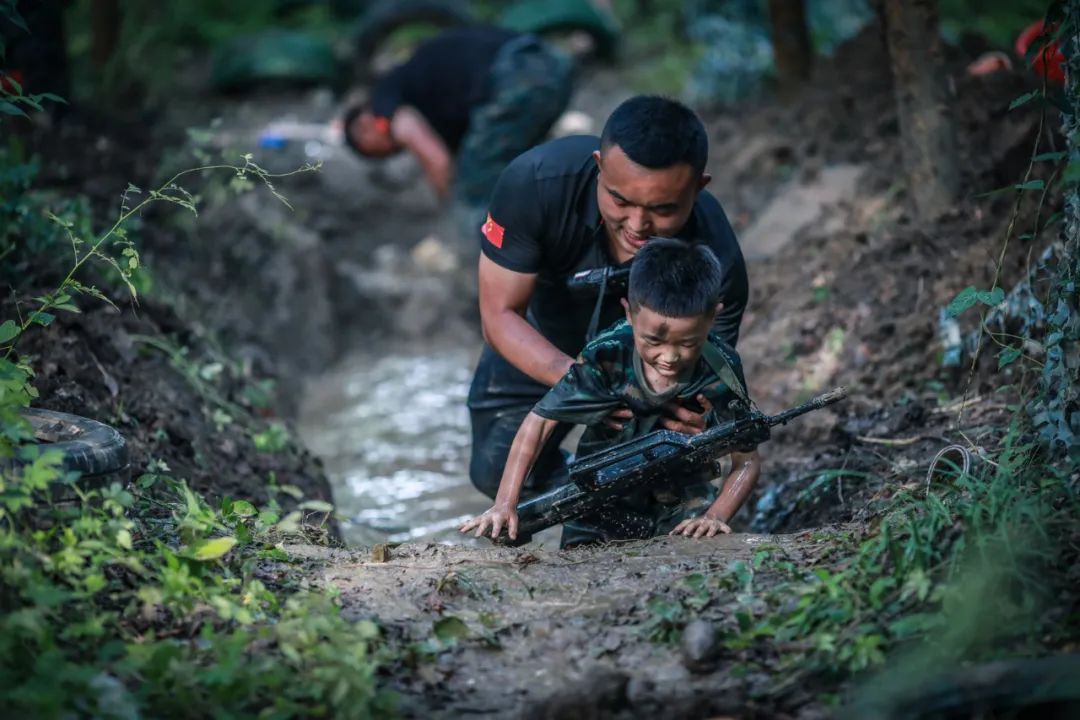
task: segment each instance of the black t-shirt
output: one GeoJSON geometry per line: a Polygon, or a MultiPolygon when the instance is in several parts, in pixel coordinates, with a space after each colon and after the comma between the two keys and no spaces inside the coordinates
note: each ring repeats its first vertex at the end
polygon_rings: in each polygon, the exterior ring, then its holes
{"type": "Polygon", "coordinates": [[[489,26],[475,26],[446,31],[418,46],[409,60],[377,80],[371,94],[371,109],[375,115],[388,118],[402,105],[412,106],[424,117],[452,151],[456,151],[466,131],[472,109],[489,99],[491,88],[490,69],[499,49],[508,41],[519,35],[514,32],[489,26]]]}
{"type": "MultiPolygon", "coordinates": [[[[520,155],[503,172],[495,188],[490,205],[490,221],[499,227],[481,229],[481,251],[495,263],[513,271],[538,275],[537,286],[527,311],[526,320],[563,352],[575,358],[582,351],[597,298],[596,293],[584,294],[569,292],[566,280],[577,271],[615,265],[607,249],[606,237],[597,203],[597,167],[591,153],[599,148],[599,139],[592,136],[574,136],[547,142],[520,155]]],[[[715,253],[725,273],[720,298],[724,306],[713,329],[721,339],[735,348],[748,295],[748,281],[744,259],[728,219],[718,201],[709,192],[700,192],[688,221],[676,237],[706,243],[715,253]]],[[[601,307],[599,329],[603,329],[625,316],[618,295],[609,295],[601,307]]]]}

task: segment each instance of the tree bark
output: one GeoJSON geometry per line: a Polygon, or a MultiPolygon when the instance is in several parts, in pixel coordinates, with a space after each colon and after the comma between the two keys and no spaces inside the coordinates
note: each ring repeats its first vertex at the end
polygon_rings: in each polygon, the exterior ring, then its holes
{"type": "Polygon", "coordinates": [[[952,207],[959,193],[960,175],[954,150],[955,133],[949,116],[941,47],[938,31],[937,0],[884,0],[882,9],[899,117],[904,164],[909,192],[917,217],[924,222],[937,218],[952,207]]]}
{"type": "Polygon", "coordinates": [[[96,69],[101,70],[112,56],[118,41],[120,20],[119,0],[92,0],[91,7],[91,56],[96,69]]]}
{"type": "MultiPolygon", "coordinates": [[[[1028,409],[1039,436],[1053,456],[1069,460],[1074,468],[1080,465],[1080,320],[1080,189],[1077,179],[1066,179],[1064,221],[1047,305],[1046,354],[1036,398],[1029,404],[1028,409]]],[[[1080,0],[1068,0],[1064,6],[1063,22],[1068,23],[1061,39],[1061,48],[1066,59],[1065,110],[1062,114],[1062,129],[1068,140],[1070,167],[1080,159],[1080,0]]]]}
{"type": "Polygon", "coordinates": [[[805,9],[805,0],[769,0],[768,6],[771,28],[773,53],[781,94],[789,94],[797,87],[809,79],[812,71],[813,55],[805,9]]]}

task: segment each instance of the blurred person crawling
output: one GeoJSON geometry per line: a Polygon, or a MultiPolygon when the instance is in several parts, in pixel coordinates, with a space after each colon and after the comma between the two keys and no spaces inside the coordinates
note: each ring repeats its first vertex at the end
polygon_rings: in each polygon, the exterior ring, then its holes
{"type": "Polygon", "coordinates": [[[428,180],[442,201],[452,196],[463,221],[472,233],[481,224],[489,197],[503,167],[524,151],[542,141],[566,107],[571,96],[573,68],[570,58],[534,36],[485,25],[448,30],[418,45],[409,60],[377,79],[366,103],[350,108],[343,119],[346,143],[364,157],[385,158],[406,149],[417,158],[428,180]]]}
{"type": "MultiPolygon", "coordinates": [[[[578,446],[578,455],[587,456],[642,436],[656,428],[665,405],[675,399],[692,402],[703,397],[708,403],[704,426],[710,427],[750,411],[739,355],[713,331],[714,318],[722,309],[723,268],[708,245],[667,238],[653,238],[638,252],[631,269],[627,298],[621,299],[626,317],[586,345],[579,358],[524,418],[513,441],[492,508],[462,525],[459,530],[496,538],[504,527],[510,539],[518,539],[518,518],[516,510],[527,477],[560,422],[587,426],[578,446]],[[617,428],[606,422],[612,410],[629,407],[633,416],[617,428]]],[[[700,538],[731,532],[727,523],[743,504],[760,475],[761,461],[756,450],[732,453],[733,466],[719,493],[708,476],[681,488],[640,488],[610,501],[603,509],[563,525],[562,547],[626,539],[647,538],[664,533],[700,538]]]]}

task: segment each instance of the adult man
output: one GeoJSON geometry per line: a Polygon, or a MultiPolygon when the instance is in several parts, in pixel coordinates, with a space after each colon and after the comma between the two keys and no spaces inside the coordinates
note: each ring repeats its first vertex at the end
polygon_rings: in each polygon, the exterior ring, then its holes
{"type": "Polygon", "coordinates": [[[448,198],[453,184],[455,202],[470,217],[482,214],[501,170],[520,153],[543,140],[570,100],[573,68],[568,58],[534,37],[494,27],[476,26],[449,30],[419,45],[409,60],[377,80],[366,105],[354,107],[345,114],[346,142],[364,156],[382,158],[406,149],[417,157],[427,178],[441,199],[448,198]]]}
{"type": "MultiPolygon", "coordinates": [[[[716,198],[703,190],[711,178],[705,171],[708,137],[695,113],[673,100],[643,95],[625,102],[612,113],[600,138],[581,136],[559,139],[530,150],[513,161],[501,175],[493,193],[488,217],[482,228],[479,286],[480,308],[485,345],[469,394],[473,441],[470,477],[479,490],[494,498],[513,437],[530,409],[566,372],[586,342],[586,336],[622,317],[621,293],[571,294],[567,279],[583,269],[627,265],[651,236],[668,236],[706,243],[719,259],[725,276],[714,330],[734,347],[748,292],[745,264],[730,224],[716,198]]],[[[556,447],[569,428],[561,427],[536,462],[528,492],[556,485],[565,472],[564,459],[556,447]]],[[[701,432],[709,403],[700,396],[694,408],[672,402],[661,425],[682,432],[701,432]]],[[[615,424],[629,416],[624,410],[610,419],[615,424]]]]}

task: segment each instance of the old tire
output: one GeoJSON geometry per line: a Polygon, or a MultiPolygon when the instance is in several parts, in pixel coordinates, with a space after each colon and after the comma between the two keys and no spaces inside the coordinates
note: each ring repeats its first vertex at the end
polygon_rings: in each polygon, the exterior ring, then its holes
{"type": "Polygon", "coordinates": [[[320,38],[305,33],[285,30],[270,30],[234,37],[217,48],[213,57],[211,83],[218,91],[231,92],[249,89],[259,85],[327,85],[336,88],[342,81],[342,69],[335,58],[331,46],[320,38]]]}
{"type": "Polygon", "coordinates": [[[109,481],[127,482],[130,473],[128,449],[124,438],[115,428],[95,420],[71,414],[27,407],[21,414],[30,422],[39,445],[42,449],[57,450],[63,453],[63,469],[68,472],[79,472],[81,480],[93,485],[104,484],[109,481]]]}
{"type": "Polygon", "coordinates": [[[558,34],[574,31],[583,31],[591,37],[595,54],[604,59],[612,59],[616,54],[621,37],[621,29],[613,17],[587,0],[528,0],[509,5],[499,18],[499,24],[512,30],[540,35],[558,34]]]}
{"type": "Polygon", "coordinates": [[[358,64],[367,64],[373,58],[381,43],[395,31],[410,24],[431,24],[441,28],[453,27],[472,23],[473,19],[465,3],[460,0],[376,0],[358,20],[353,32],[353,43],[358,64]]]}

